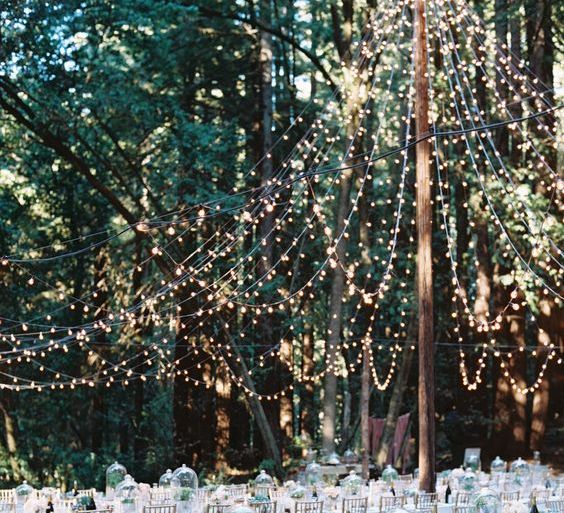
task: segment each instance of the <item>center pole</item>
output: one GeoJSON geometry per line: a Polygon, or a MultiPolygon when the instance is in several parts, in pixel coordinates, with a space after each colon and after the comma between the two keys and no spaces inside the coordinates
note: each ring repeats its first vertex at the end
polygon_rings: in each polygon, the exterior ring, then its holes
{"type": "MultiPolygon", "coordinates": [[[[419,487],[421,491],[433,492],[435,488],[435,416],[434,393],[434,344],[433,321],[432,245],[432,220],[430,158],[430,143],[428,139],[418,143],[415,148],[416,160],[416,215],[418,248],[417,259],[418,330],[419,377],[418,388],[419,432],[419,487]]],[[[427,58],[425,0],[414,0],[414,8],[415,90],[416,140],[429,134],[429,121],[428,112],[429,108],[427,58]]]]}

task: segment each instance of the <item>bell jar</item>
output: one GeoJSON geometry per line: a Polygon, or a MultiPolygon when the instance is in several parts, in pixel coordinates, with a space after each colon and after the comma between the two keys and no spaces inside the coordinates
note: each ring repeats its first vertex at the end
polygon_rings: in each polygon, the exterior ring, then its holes
{"type": "Polygon", "coordinates": [[[510,471],[514,473],[522,476],[528,474],[529,472],[529,464],[524,460],[520,457],[517,460],[513,461],[510,467],[510,471]]]}
{"type": "Polygon", "coordinates": [[[305,473],[305,479],[307,486],[311,486],[321,482],[322,480],[321,466],[317,462],[313,461],[306,466],[305,473]]]}
{"type": "Polygon", "coordinates": [[[30,498],[31,494],[34,493],[34,488],[28,484],[26,480],[24,480],[23,483],[16,487],[15,491],[16,497],[16,501],[18,505],[23,504],[30,498]]]}
{"type": "Polygon", "coordinates": [[[344,464],[353,464],[357,463],[358,459],[356,453],[350,449],[347,449],[343,455],[343,456],[342,460],[344,464]]]}
{"type": "Polygon", "coordinates": [[[172,477],[171,485],[175,490],[175,498],[177,501],[184,502],[190,501],[196,494],[198,487],[198,479],[195,471],[183,464],[183,465],[174,471],[172,477]]]}
{"type": "Polygon", "coordinates": [[[477,479],[476,475],[472,470],[467,470],[464,474],[459,480],[459,485],[462,490],[467,491],[473,491],[476,485],[477,479]]]}
{"type": "Polygon", "coordinates": [[[330,465],[339,465],[341,462],[339,455],[335,452],[332,452],[327,459],[327,464],[330,465]]]}
{"type": "Polygon", "coordinates": [[[491,474],[498,474],[505,473],[506,469],[506,462],[498,456],[496,456],[496,458],[492,461],[490,469],[491,474]]]}
{"type": "Polygon", "coordinates": [[[125,467],[116,461],[108,467],[106,471],[106,498],[112,499],[115,493],[117,487],[124,479],[127,474],[127,471],[125,467]]]}
{"type": "Polygon", "coordinates": [[[172,484],[173,479],[173,473],[171,469],[167,469],[165,473],[160,476],[158,485],[162,488],[170,488],[172,484]]]}
{"type": "Polygon", "coordinates": [[[352,496],[361,495],[363,485],[363,481],[361,477],[352,469],[347,477],[342,480],[341,484],[344,490],[346,496],[352,496]]]}
{"type": "Polygon", "coordinates": [[[502,510],[501,505],[501,501],[499,495],[493,490],[489,488],[482,488],[475,496],[472,501],[472,511],[475,513],[501,513],[502,510]]]}
{"type": "Polygon", "coordinates": [[[127,474],[124,478],[122,482],[119,483],[115,489],[115,497],[120,501],[122,513],[134,513],[136,510],[136,500],[139,493],[139,487],[131,475],[127,474]]]}
{"type": "Polygon", "coordinates": [[[382,476],[381,476],[383,481],[390,485],[399,478],[399,475],[397,471],[392,465],[388,464],[384,470],[383,469],[382,476]]]}
{"type": "Polygon", "coordinates": [[[274,482],[272,477],[263,469],[262,469],[259,474],[255,479],[255,485],[261,487],[272,487],[274,486],[274,482]]]}

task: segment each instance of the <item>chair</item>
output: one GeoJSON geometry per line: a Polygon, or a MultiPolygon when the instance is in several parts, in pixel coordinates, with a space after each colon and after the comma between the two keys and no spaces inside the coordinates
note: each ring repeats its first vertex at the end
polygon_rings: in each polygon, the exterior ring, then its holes
{"type": "Polygon", "coordinates": [[[212,493],[209,489],[199,488],[198,488],[196,492],[196,500],[202,503],[206,503],[208,502],[210,498],[212,493]]]}
{"type": "Polygon", "coordinates": [[[176,513],[176,504],[161,504],[159,505],[154,505],[144,506],[143,511],[143,513],[176,513]]]}
{"type": "Polygon", "coordinates": [[[420,492],[415,497],[415,506],[417,510],[428,509],[432,507],[437,504],[437,493],[430,493],[420,492]]]}
{"type": "Polygon", "coordinates": [[[551,513],[564,513],[564,499],[550,499],[552,500],[547,500],[545,504],[545,510],[551,513]]]}
{"type": "Polygon", "coordinates": [[[530,497],[531,503],[533,498],[536,499],[537,504],[538,503],[543,503],[549,500],[551,497],[552,490],[548,489],[543,489],[545,490],[533,490],[530,495],[530,497]]]}
{"type": "Polygon", "coordinates": [[[230,504],[208,504],[207,507],[207,513],[223,513],[229,509],[230,508],[230,504]]]}
{"type": "Polygon", "coordinates": [[[236,498],[245,497],[247,493],[247,486],[244,484],[240,485],[235,485],[227,486],[226,489],[227,495],[232,498],[236,498]]]}
{"type": "Polygon", "coordinates": [[[502,503],[517,501],[519,500],[520,496],[520,492],[521,491],[518,490],[514,491],[504,491],[500,492],[500,499],[502,503]]]}
{"type": "Polygon", "coordinates": [[[77,490],[77,495],[80,496],[85,496],[93,498],[95,497],[96,490],[95,488],[91,488],[89,489],[77,490]]]}
{"type": "Polygon", "coordinates": [[[392,496],[380,496],[379,505],[379,512],[385,512],[394,509],[403,507],[406,501],[406,497],[403,495],[399,495],[395,496],[391,495],[392,496]]]}
{"type": "Polygon", "coordinates": [[[286,487],[279,487],[277,488],[270,488],[268,493],[271,500],[275,501],[285,496],[288,492],[288,488],[286,487]]]}
{"type": "Polygon", "coordinates": [[[13,502],[4,501],[0,501],[0,513],[15,513],[16,509],[15,508],[15,503],[13,502]]]}
{"type": "Polygon", "coordinates": [[[263,502],[253,502],[248,505],[257,513],[276,513],[277,509],[276,502],[274,501],[267,501],[263,502]]]}
{"type": "Polygon", "coordinates": [[[456,494],[455,501],[455,506],[461,506],[470,504],[471,497],[471,493],[458,491],[456,494]]]}
{"type": "Polygon", "coordinates": [[[398,477],[398,481],[400,481],[410,483],[413,481],[413,475],[411,474],[406,474],[404,475],[399,475],[398,477]]]}
{"type": "Polygon", "coordinates": [[[468,505],[465,505],[461,506],[455,506],[453,509],[453,513],[471,513],[472,511],[472,506],[468,505]]]}
{"type": "Polygon", "coordinates": [[[294,505],[294,513],[323,513],[323,501],[296,501],[294,505]]]}
{"type": "Polygon", "coordinates": [[[347,498],[343,499],[342,504],[342,513],[366,513],[368,505],[368,497],[362,498],[347,498]]]}
{"type": "Polygon", "coordinates": [[[151,505],[155,505],[155,506],[164,504],[172,501],[172,489],[168,488],[151,488],[149,491],[149,497],[151,505]]]}
{"type": "Polygon", "coordinates": [[[0,501],[7,502],[13,502],[15,499],[15,490],[13,489],[1,489],[0,492],[0,501]]]}

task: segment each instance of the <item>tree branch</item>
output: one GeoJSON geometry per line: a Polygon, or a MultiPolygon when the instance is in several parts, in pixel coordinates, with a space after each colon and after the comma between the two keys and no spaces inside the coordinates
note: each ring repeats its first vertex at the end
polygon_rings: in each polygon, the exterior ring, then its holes
{"type": "Polygon", "coordinates": [[[282,31],[273,27],[267,25],[258,20],[244,17],[235,13],[226,13],[214,10],[207,7],[199,7],[199,11],[203,16],[211,18],[218,18],[229,19],[237,21],[263,31],[267,32],[280,39],[286,42],[309,59],[314,66],[318,69],[326,80],[333,92],[338,92],[338,87],[330,74],[323,65],[318,56],[313,53],[302,46],[292,37],[286,34],[282,31]]]}

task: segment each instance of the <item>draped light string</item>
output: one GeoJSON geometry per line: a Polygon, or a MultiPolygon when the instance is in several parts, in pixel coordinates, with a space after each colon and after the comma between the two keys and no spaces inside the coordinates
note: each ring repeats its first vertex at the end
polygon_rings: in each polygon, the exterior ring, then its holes
{"type": "MultiPolygon", "coordinates": [[[[516,208],[517,204],[523,207],[530,218],[538,225],[539,221],[533,212],[518,198],[514,194],[518,187],[513,181],[509,172],[494,144],[491,138],[489,131],[486,131],[486,139],[493,151],[496,158],[500,165],[499,174],[506,177],[510,185],[510,189],[506,188],[500,176],[498,175],[495,167],[488,156],[487,152],[480,138],[478,140],[481,148],[488,161],[497,180],[504,189],[507,194],[515,199],[517,203],[509,202],[510,207],[515,211],[514,217],[519,219],[529,233],[533,235],[535,231],[543,235],[543,241],[548,241],[550,244],[555,245],[549,235],[544,231],[543,226],[546,220],[546,216],[540,220],[540,228],[535,229],[527,223],[525,215],[516,208]]],[[[470,81],[466,72],[468,64],[460,55],[458,51],[458,45],[455,41],[449,23],[445,23],[443,29],[446,30],[450,37],[450,42],[444,44],[441,37],[441,47],[445,55],[449,55],[452,68],[458,69],[461,73],[452,73],[456,80],[461,96],[463,96],[463,87],[460,83],[460,77],[462,74],[462,81],[466,86],[475,109],[475,120],[485,124],[482,113],[479,110],[478,102],[470,85],[470,81]],[[459,64],[455,64],[452,60],[452,53],[456,56],[459,64]],[[450,52],[444,51],[444,46],[446,46],[451,50],[450,52]]],[[[559,267],[563,267],[547,249],[543,248],[547,254],[559,267]]],[[[453,21],[449,16],[448,10],[445,13],[448,22],[453,21]]],[[[514,119],[508,109],[505,108],[511,120],[514,119]]],[[[483,76],[487,76],[481,65],[479,66],[484,72],[483,76]]],[[[546,161],[547,168],[551,168],[546,161]]],[[[507,85],[512,82],[506,81],[507,85]]],[[[473,122],[471,116],[469,121],[473,122]]],[[[473,52],[473,48],[469,49],[473,52]]]]}
{"type": "MultiPolygon", "coordinates": [[[[398,202],[397,207],[394,211],[395,223],[391,230],[387,248],[390,254],[386,262],[382,261],[385,268],[382,281],[374,293],[355,285],[354,274],[350,269],[360,269],[361,263],[354,259],[348,268],[336,257],[335,249],[343,237],[348,238],[352,219],[358,208],[359,199],[365,192],[366,181],[372,180],[371,171],[373,164],[379,157],[373,158],[378,147],[378,135],[383,128],[382,121],[378,124],[376,136],[371,151],[363,154],[354,154],[353,150],[366,132],[363,124],[366,118],[371,114],[370,103],[377,98],[374,88],[378,79],[373,79],[364,108],[359,108],[360,120],[350,141],[347,141],[347,149],[338,166],[332,169],[324,168],[320,165],[330,161],[329,155],[340,135],[329,137],[328,127],[319,119],[314,121],[308,129],[308,137],[302,140],[293,147],[290,158],[280,167],[274,177],[261,187],[248,190],[251,197],[241,205],[235,208],[221,205],[229,201],[229,196],[216,204],[215,208],[198,207],[198,215],[191,223],[181,220],[173,220],[158,227],[165,229],[167,235],[174,236],[175,242],[191,231],[197,230],[206,219],[234,211],[233,217],[226,221],[223,228],[215,229],[213,234],[204,241],[201,246],[186,257],[178,259],[174,252],[177,248],[171,240],[162,245],[156,237],[150,221],[136,224],[134,230],[141,232],[148,232],[147,236],[153,241],[154,245],[148,258],[149,263],[157,257],[167,259],[173,264],[172,278],[167,277],[170,273],[165,273],[153,292],[127,308],[122,308],[117,313],[103,307],[105,313],[110,312],[103,319],[71,327],[56,326],[44,326],[52,335],[56,333],[65,334],[63,338],[67,343],[51,340],[39,344],[37,350],[51,352],[57,346],[67,353],[72,344],[78,344],[81,349],[96,352],[87,345],[89,336],[121,326],[134,326],[138,320],[134,313],[146,309],[148,313],[141,313],[142,317],[146,316],[152,318],[156,325],[164,328],[169,321],[169,330],[173,331],[173,320],[183,323],[192,318],[197,319],[190,333],[202,329],[206,313],[210,316],[223,310],[231,315],[228,319],[237,321],[238,313],[254,312],[251,324],[264,314],[274,314],[276,310],[292,309],[295,304],[295,298],[303,297],[307,289],[312,289],[315,280],[323,281],[326,274],[326,267],[341,266],[348,284],[350,296],[358,295],[360,299],[350,324],[355,322],[363,302],[372,307],[369,326],[361,340],[362,349],[369,349],[369,362],[374,383],[380,389],[384,390],[388,385],[395,366],[396,352],[402,350],[397,342],[389,349],[393,355],[390,369],[386,378],[382,383],[379,378],[374,363],[374,357],[371,345],[371,338],[378,302],[389,288],[401,216],[405,178],[407,171],[407,149],[403,150],[403,164],[401,180],[397,196],[398,202]],[[306,235],[313,239],[316,226],[323,228],[322,233],[328,238],[327,255],[320,266],[307,280],[305,284],[283,296],[283,290],[279,287],[276,291],[279,297],[259,299],[259,292],[274,276],[279,275],[278,271],[290,258],[291,251],[298,250],[306,235]],[[333,236],[325,220],[326,216],[323,212],[323,202],[332,198],[332,190],[339,180],[341,173],[352,171],[356,167],[364,168],[364,172],[342,231],[333,236]],[[239,244],[259,226],[260,220],[276,212],[271,231],[265,235],[257,236],[255,245],[244,255],[238,258],[235,265],[228,268],[220,277],[209,282],[197,275],[211,272],[216,261],[226,257],[239,248],[239,244]],[[290,245],[280,253],[280,257],[260,276],[261,246],[272,237],[279,244],[282,240],[282,230],[294,223],[294,213],[301,215],[299,205],[303,201],[304,221],[305,225],[298,237],[294,237],[290,245]],[[322,183],[321,177],[332,174],[334,176],[320,201],[315,193],[314,185],[322,183]],[[203,297],[204,301],[196,311],[181,311],[185,302],[192,301],[203,297]],[[187,298],[174,301],[177,289],[189,285],[194,289],[187,298]],[[312,161],[313,171],[307,173],[305,161],[312,161]],[[360,160],[359,164],[350,166],[343,164],[352,159],[360,160]],[[178,235],[175,229],[177,225],[185,229],[178,235]],[[312,215],[305,214],[310,204],[312,205],[312,215]],[[285,191],[290,191],[288,199],[284,199],[285,191]],[[165,302],[170,300],[172,304],[167,307],[165,302]],[[228,288],[232,283],[236,284],[229,291],[228,288]],[[252,267],[248,268],[247,263],[253,263],[252,267]],[[159,308],[159,303],[163,303],[163,308],[159,308]],[[204,249],[209,242],[211,247],[204,249]],[[246,279],[250,279],[250,283],[246,284],[246,279]],[[170,321],[166,320],[170,313],[170,321]],[[312,141],[308,142],[311,134],[312,141]],[[292,187],[297,183],[299,187],[292,187]]],[[[130,379],[147,379],[151,376],[160,381],[164,378],[182,377],[198,386],[212,387],[211,381],[197,379],[189,375],[189,369],[180,369],[179,365],[190,353],[173,361],[169,360],[163,344],[154,344],[149,348],[143,344],[144,352],[136,354],[110,369],[104,369],[81,379],[76,378],[46,366],[47,372],[56,372],[55,376],[68,380],[38,385],[33,381],[6,373],[0,374],[11,379],[12,383],[0,383],[0,387],[10,387],[21,390],[23,385],[28,388],[42,390],[46,388],[71,388],[82,385],[93,386],[99,383],[111,386],[120,383],[126,386],[130,379]],[[153,373],[141,373],[136,370],[154,360],[165,370],[158,369],[153,373]],[[130,363],[142,354],[146,357],[146,361],[136,364],[130,363]]],[[[272,394],[261,394],[249,388],[231,367],[222,351],[226,351],[233,356],[230,343],[218,344],[212,336],[207,344],[203,344],[199,347],[192,343],[193,350],[205,353],[203,360],[193,365],[197,367],[210,360],[225,368],[239,388],[246,394],[255,396],[262,400],[271,400],[279,398],[292,389],[294,380],[306,379],[317,380],[328,372],[337,372],[335,362],[325,361],[327,368],[311,377],[297,376],[291,362],[292,382],[286,385],[279,391],[272,394]]],[[[360,62],[352,65],[352,77],[359,77],[363,69],[369,69],[368,76],[377,75],[366,63],[381,55],[389,44],[385,37],[386,33],[382,27],[374,28],[369,24],[366,34],[367,40],[371,41],[369,46],[365,46],[366,41],[356,46],[364,61],[364,65],[360,62]],[[381,44],[373,51],[372,46],[378,34],[381,44]]],[[[464,82],[468,84],[465,74],[467,63],[459,56],[455,42],[453,48],[447,45],[454,77],[458,84],[453,88],[448,73],[447,78],[451,87],[452,99],[460,127],[464,129],[456,97],[458,89],[468,116],[470,112],[460,81],[460,71],[464,74],[464,82]],[[457,66],[452,59],[453,51],[458,60],[457,66]]],[[[15,361],[33,363],[37,352],[29,346],[21,345],[22,341],[33,340],[34,332],[29,331],[29,326],[35,326],[22,321],[5,320],[18,323],[22,326],[21,340],[12,333],[7,335],[6,328],[1,328],[0,333],[4,332],[2,339],[16,349],[15,361]]],[[[476,167],[478,181],[485,199],[495,221],[499,225],[503,235],[526,269],[525,276],[534,275],[536,283],[549,287],[533,270],[517,249],[498,215],[494,210],[492,201],[476,167]]],[[[514,389],[521,393],[532,392],[542,380],[548,361],[554,359],[556,354],[552,346],[533,386],[524,388],[511,377],[506,361],[498,350],[493,351],[494,356],[500,358],[500,366],[514,389]]],[[[398,41],[402,35],[401,24],[394,23],[395,17],[400,13],[401,22],[409,26],[409,22],[403,19],[408,0],[386,7],[382,20],[391,23],[394,29],[398,31],[398,41]]],[[[452,270],[456,274],[455,263],[452,256],[452,242],[448,227],[448,204],[445,204],[442,194],[441,164],[439,160],[437,167],[438,172],[440,197],[443,205],[442,214],[444,218],[452,270]]],[[[281,341],[258,356],[258,363],[248,369],[250,375],[264,364],[264,356],[275,358],[281,356],[280,345],[286,337],[282,337],[281,341]]],[[[487,149],[478,136],[478,147],[488,159],[497,180],[506,191],[505,185],[488,156],[487,149]]],[[[407,129],[406,142],[410,140],[409,128],[411,116],[411,101],[412,89],[411,81],[407,88],[407,99],[409,111],[406,121],[407,129]]],[[[80,303],[81,298],[73,298],[71,306],[78,302],[86,315],[93,308],[100,309],[101,305],[80,303]]],[[[385,105],[383,110],[385,114],[388,101],[391,97],[390,90],[395,69],[390,65],[391,77],[388,82],[388,92],[383,95],[385,105]]],[[[528,232],[534,236],[532,226],[527,223],[523,213],[517,210],[516,205],[509,205],[519,216],[528,232]]],[[[470,116],[472,129],[477,129],[486,124],[480,113],[473,122],[470,116]],[[479,121],[481,125],[477,126],[474,121],[479,121]]],[[[349,337],[338,345],[339,349],[348,349],[349,344],[355,347],[356,342],[349,337]]],[[[497,155],[503,169],[499,174],[506,177],[512,188],[516,186],[497,155]]],[[[458,23],[459,17],[449,18],[448,13],[442,12],[436,19],[450,21],[454,20],[458,23]]],[[[331,102],[326,122],[330,120],[333,112],[338,113],[338,106],[331,102]]],[[[467,146],[472,163],[475,167],[474,157],[468,139],[461,134],[467,146]]],[[[345,104],[352,97],[354,90],[342,95],[341,103],[345,104]]],[[[299,262],[303,258],[301,248],[296,255],[296,272],[299,272],[299,262]]],[[[511,60],[503,61],[500,57],[500,62],[508,73],[511,60]]],[[[533,151],[539,155],[533,141],[524,136],[523,140],[532,145],[533,151]]],[[[519,127],[519,122],[513,118],[510,111],[502,104],[509,115],[510,120],[519,127]]],[[[28,261],[13,259],[12,265],[22,265],[28,261]]],[[[523,204],[519,203],[536,223],[536,218],[523,204]]],[[[40,281],[30,275],[30,281],[47,284],[46,280],[40,281]]],[[[436,159],[440,158],[437,149],[437,138],[434,137],[436,159]]],[[[447,37],[440,25],[439,35],[442,45],[442,36],[447,37]]],[[[10,258],[4,258],[1,263],[7,267],[10,263],[10,258]]],[[[527,81],[515,78],[523,83],[521,87],[525,93],[527,81]]],[[[478,37],[478,30],[469,30],[471,36],[478,37]]],[[[402,299],[401,318],[405,316],[404,309],[405,303],[402,299]]],[[[361,363],[364,351],[361,351],[356,363],[361,363]]],[[[487,130],[486,136],[490,145],[495,150],[487,130]]],[[[256,165],[247,176],[255,176],[256,165]]],[[[545,160],[541,158],[541,163],[546,167],[551,168],[545,160]]],[[[348,368],[356,371],[356,365],[352,362],[348,368]]],[[[102,366],[109,363],[100,355],[102,366]]],[[[177,212],[190,212],[195,206],[177,212]]],[[[130,272],[139,271],[139,266],[135,266],[130,272]]],[[[541,229],[537,231],[537,237],[545,231],[541,229]]],[[[400,318],[400,328],[406,326],[400,318]]],[[[554,242],[548,237],[549,244],[555,246],[554,242]]],[[[474,385],[466,379],[465,385],[474,385]]],[[[560,182],[551,184],[555,189],[560,182]]],[[[263,158],[272,159],[270,153],[263,158]]],[[[543,128],[543,124],[538,121],[539,128],[543,128]]],[[[291,324],[288,332],[294,331],[291,324]]],[[[233,192],[239,193],[234,185],[233,192]]],[[[447,24],[448,33],[453,37],[447,24]]],[[[431,115],[434,129],[435,121],[431,115]]],[[[40,331],[41,339],[43,338],[43,331],[40,331]]],[[[470,92],[473,102],[476,100],[470,92]]],[[[495,325],[497,319],[490,322],[495,325]]],[[[506,357],[510,361],[511,353],[506,357]]],[[[557,294],[557,302],[561,297],[557,294]]],[[[402,288],[406,282],[401,282],[402,288]]],[[[88,297],[96,292],[91,292],[88,297]]],[[[462,344],[460,350],[462,356],[462,344]]]]}
{"type": "MultiPolygon", "coordinates": [[[[532,393],[540,386],[549,360],[555,358],[554,344],[545,344],[549,350],[545,361],[542,365],[538,375],[533,385],[525,387],[519,386],[514,378],[510,376],[509,366],[502,356],[500,351],[495,349],[496,340],[492,337],[490,341],[492,354],[500,359],[500,367],[505,378],[506,377],[511,387],[518,393],[524,395],[528,393],[532,393]]],[[[463,339],[459,336],[460,328],[456,307],[453,312],[457,325],[455,329],[459,343],[460,369],[463,385],[470,390],[476,390],[481,381],[481,374],[486,365],[485,360],[487,356],[488,344],[482,344],[482,350],[472,382],[469,378],[467,366],[465,360],[465,354],[461,345],[463,339]]],[[[439,183],[439,195],[442,207],[441,211],[444,219],[443,223],[445,230],[451,263],[451,268],[455,277],[454,281],[459,285],[459,281],[456,275],[456,268],[455,263],[452,259],[452,249],[454,242],[450,236],[448,226],[448,205],[445,201],[443,193],[443,179],[441,175],[442,164],[439,159],[440,154],[437,139],[433,137],[435,148],[434,152],[439,183]]],[[[439,21],[439,29],[438,36],[442,44],[442,39],[444,26],[439,21]]],[[[451,87],[453,93],[452,97],[455,102],[455,109],[457,113],[459,112],[456,106],[456,95],[451,87]]],[[[436,11],[437,2],[434,3],[436,19],[440,20],[441,18],[436,11]]],[[[450,77],[451,73],[445,71],[445,75],[450,83],[450,77]]],[[[465,312],[469,312],[466,301],[464,302],[465,312]]],[[[456,306],[456,295],[453,298],[453,305],[456,306]]],[[[433,116],[432,121],[433,129],[435,129],[435,122],[433,116]]],[[[511,353],[508,353],[508,359],[511,359],[511,353]]],[[[524,351],[521,347],[519,351],[524,351]]],[[[461,120],[460,116],[457,117],[461,120]]]]}
{"type": "MultiPolygon", "coordinates": [[[[481,321],[475,318],[468,308],[466,296],[462,289],[460,282],[456,274],[456,264],[453,259],[451,250],[452,242],[449,242],[449,255],[451,262],[451,266],[453,269],[455,285],[457,286],[458,293],[465,306],[465,311],[470,318],[471,323],[478,323],[478,329],[487,331],[487,324],[493,324],[494,329],[498,328],[503,313],[512,303],[512,299],[516,298],[517,294],[516,289],[510,296],[511,298],[507,306],[504,307],[503,311],[499,314],[491,321],[481,321]]],[[[462,137],[466,144],[467,148],[467,153],[469,156],[479,180],[480,180],[479,172],[476,166],[471,148],[470,148],[468,140],[465,136],[462,137]]],[[[451,83],[450,82],[450,76],[455,75],[453,66],[452,73],[445,68],[445,76],[447,76],[452,93],[451,98],[455,103],[456,107],[456,95],[451,83]]],[[[442,187],[447,185],[444,185],[441,180],[439,184],[439,189],[442,193],[442,187]]],[[[457,116],[461,119],[460,111],[459,111],[457,106],[456,110],[457,116]]],[[[438,34],[441,34],[444,27],[440,26],[441,30],[438,34]]],[[[441,39],[441,47],[443,47],[442,38],[441,39]]],[[[437,19],[441,19],[439,17],[437,13],[437,19]]],[[[490,165],[494,166],[490,161],[490,165]]]]}

